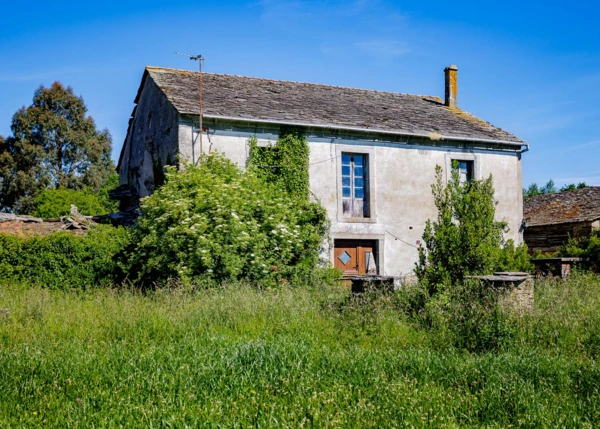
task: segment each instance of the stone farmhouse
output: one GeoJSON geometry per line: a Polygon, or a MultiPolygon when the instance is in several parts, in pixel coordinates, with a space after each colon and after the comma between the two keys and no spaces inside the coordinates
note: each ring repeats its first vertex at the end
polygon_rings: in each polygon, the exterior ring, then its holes
{"type": "Polygon", "coordinates": [[[600,228],[600,187],[596,186],[576,190],[535,196],[524,199],[524,239],[531,252],[539,251],[546,252],[553,252],[568,241],[569,237],[577,238],[590,236],[593,230],[600,228]]]}
{"type": "Polygon", "coordinates": [[[303,127],[310,149],[310,189],[325,207],[331,220],[330,241],[324,245],[322,254],[347,275],[374,273],[382,275],[403,275],[411,273],[418,256],[417,250],[427,219],[435,218],[436,212],[430,186],[435,180],[435,167],[440,164],[447,180],[454,161],[458,163],[463,180],[493,175],[497,202],[497,217],[508,222],[506,237],[521,243],[523,213],[521,156],[529,147],[523,140],[476,117],[457,107],[457,67],[451,66],[445,69],[445,98],[368,90],[317,84],[274,80],[221,74],[203,73],[203,94],[202,139],[199,138],[199,74],[194,72],[155,67],[145,69],[118,164],[121,185],[130,185],[141,198],[150,194],[161,184],[165,164],[175,165],[181,158],[196,161],[202,152],[219,151],[241,166],[245,167],[249,153],[249,139],[255,136],[261,146],[277,141],[280,125],[303,127]]]}

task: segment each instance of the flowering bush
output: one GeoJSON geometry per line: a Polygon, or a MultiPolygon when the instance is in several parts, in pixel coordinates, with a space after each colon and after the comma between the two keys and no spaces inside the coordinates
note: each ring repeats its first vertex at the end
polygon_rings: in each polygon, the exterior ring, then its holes
{"type": "Polygon", "coordinates": [[[177,277],[188,284],[204,281],[266,280],[285,282],[314,268],[318,261],[318,249],[327,232],[328,223],[325,210],[321,205],[287,192],[281,187],[261,180],[253,169],[244,171],[220,154],[213,153],[202,157],[198,165],[186,165],[179,171],[172,167],[167,167],[165,184],[152,195],[143,199],[141,204],[142,214],[133,232],[133,248],[130,254],[133,280],[145,285],[155,282],[161,283],[177,277]]]}

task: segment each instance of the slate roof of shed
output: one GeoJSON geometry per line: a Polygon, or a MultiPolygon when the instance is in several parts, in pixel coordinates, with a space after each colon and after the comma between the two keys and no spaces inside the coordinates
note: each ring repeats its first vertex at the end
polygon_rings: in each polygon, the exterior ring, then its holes
{"type": "Polygon", "coordinates": [[[592,222],[600,218],[600,186],[597,186],[575,190],[524,198],[524,218],[528,226],[535,226],[565,223],[592,222]]]}
{"type": "MultiPolygon", "coordinates": [[[[203,115],[282,123],[298,123],[319,127],[329,127],[353,129],[363,129],[400,134],[416,134],[429,135],[433,133],[449,137],[501,141],[519,144],[524,142],[517,137],[460,109],[446,107],[440,97],[415,95],[359,89],[319,84],[285,81],[221,74],[203,73],[203,115]]],[[[147,67],[142,84],[149,75],[180,114],[197,114],[199,106],[198,72],[155,67],[147,67]]]]}

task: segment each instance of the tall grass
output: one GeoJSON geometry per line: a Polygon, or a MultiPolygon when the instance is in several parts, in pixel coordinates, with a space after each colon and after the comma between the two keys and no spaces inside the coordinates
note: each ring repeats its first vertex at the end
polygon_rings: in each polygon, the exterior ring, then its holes
{"type": "Polygon", "coordinates": [[[359,303],[342,287],[304,287],[263,290],[240,286],[195,292],[173,290],[144,295],[132,291],[101,289],[73,292],[8,285],[0,286],[0,306],[11,310],[0,318],[0,427],[478,427],[597,427],[600,423],[600,371],[596,363],[600,344],[600,279],[589,275],[575,275],[568,281],[546,281],[537,283],[536,310],[527,315],[507,314],[508,340],[499,347],[484,353],[470,353],[439,341],[446,333],[421,327],[402,313],[400,297],[384,295],[359,303]]]}

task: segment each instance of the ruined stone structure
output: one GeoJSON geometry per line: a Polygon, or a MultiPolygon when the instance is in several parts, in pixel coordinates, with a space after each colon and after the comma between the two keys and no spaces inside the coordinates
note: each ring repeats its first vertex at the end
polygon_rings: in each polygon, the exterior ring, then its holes
{"type": "Polygon", "coordinates": [[[569,237],[576,238],[590,236],[593,230],[600,228],[600,187],[596,186],[575,190],[542,195],[526,198],[524,202],[524,224],[525,228],[524,239],[531,252],[539,250],[543,252],[553,252],[568,241],[569,237]]]}
{"type": "Polygon", "coordinates": [[[435,181],[435,165],[440,165],[448,178],[453,161],[458,161],[462,179],[466,180],[493,175],[497,202],[497,217],[508,222],[506,237],[521,243],[522,205],[521,155],[528,147],[522,140],[457,108],[457,67],[451,66],[446,69],[446,100],[434,97],[216,74],[203,74],[203,138],[199,139],[199,73],[147,66],[140,86],[118,166],[121,185],[132,186],[140,197],[151,194],[164,180],[163,165],[175,165],[182,159],[196,161],[202,152],[219,151],[244,168],[248,159],[249,139],[256,135],[260,146],[276,142],[281,124],[304,128],[310,150],[310,189],[327,209],[331,222],[331,241],[324,246],[323,255],[348,275],[371,273],[396,276],[411,273],[417,258],[417,249],[427,220],[437,216],[430,185],[435,181]]]}

